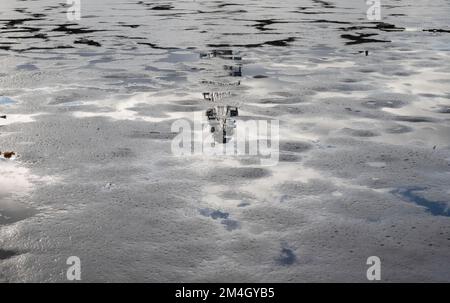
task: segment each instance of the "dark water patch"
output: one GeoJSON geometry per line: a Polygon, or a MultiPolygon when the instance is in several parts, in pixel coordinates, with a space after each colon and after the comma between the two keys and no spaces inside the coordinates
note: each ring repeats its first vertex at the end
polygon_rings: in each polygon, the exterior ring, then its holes
{"type": "Polygon", "coordinates": [[[424,187],[407,187],[405,188],[399,188],[392,191],[391,193],[401,198],[406,201],[414,203],[425,208],[427,212],[428,212],[435,216],[445,216],[450,217],[450,210],[449,203],[441,201],[435,201],[427,199],[417,193],[428,189],[424,187]]]}
{"type": "Polygon", "coordinates": [[[200,209],[199,211],[201,215],[206,217],[210,217],[215,220],[218,219],[228,219],[229,215],[229,213],[223,212],[219,210],[216,210],[208,208],[203,208],[205,209],[200,209]]]}
{"type": "Polygon", "coordinates": [[[400,108],[406,104],[408,103],[406,102],[401,100],[389,99],[379,99],[375,100],[369,100],[362,103],[362,105],[368,108],[377,108],[375,109],[384,108],[400,108]]]}
{"type": "Polygon", "coordinates": [[[159,6],[154,6],[149,9],[153,10],[172,10],[174,7],[171,5],[157,5],[159,6]]]}
{"type": "Polygon", "coordinates": [[[226,36],[244,36],[248,35],[248,33],[242,32],[230,32],[226,33],[222,33],[221,35],[226,36]]]}
{"type": "Polygon", "coordinates": [[[384,22],[373,22],[375,23],[370,23],[374,25],[372,26],[368,26],[364,25],[360,26],[353,26],[340,28],[340,30],[345,31],[365,30],[367,29],[378,30],[388,32],[400,32],[405,30],[405,28],[401,27],[397,27],[396,25],[384,22]]]}
{"type": "Polygon", "coordinates": [[[276,259],[277,264],[283,266],[288,266],[292,265],[296,262],[297,258],[293,250],[287,247],[282,247],[280,254],[276,259]]]}
{"type": "Polygon", "coordinates": [[[140,1],[136,4],[147,6],[149,10],[161,11],[165,11],[174,9],[174,6],[171,4],[156,4],[155,6],[155,3],[147,3],[143,1],[140,1]]]}
{"type": "Polygon", "coordinates": [[[237,207],[243,208],[244,207],[250,206],[252,204],[249,202],[242,202],[238,204],[237,207]]]}
{"type": "Polygon", "coordinates": [[[423,31],[427,32],[438,33],[450,33],[450,29],[423,29],[423,31]]]}
{"type": "Polygon", "coordinates": [[[328,14],[332,14],[332,12],[325,12],[309,11],[295,11],[295,13],[298,13],[308,15],[319,15],[328,14]]]}
{"type": "Polygon", "coordinates": [[[264,20],[253,20],[258,24],[250,25],[250,26],[254,27],[260,31],[270,31],[275,29],[267,28],[267,26],[268,26],[276,24],[287,23],[289,23],[285,21],[281,21],[273,19],[268,19],[264,20]]]}
{"type": "Polygon", "coordinates": [[[200,10],[196,10],[196,13],[199,14],[211,14],[213,15],[227,13],[232,13],[232,12],[225,10],[218,10],[210,11],[200,10]]]}
{"type": "MultiPolygon", "coordinates": [[[[47,11],[56,9],[60,8],[60,6],[53,5],[53,6],[51,5],[46,6],[44,7],[44,11],[47,11]]],[[[67,4],[65,3],[61,3],[61,7],[63,7],[67,6],[67,4]]]]}
{"type": "Polygon", "coordinates": [[[442,105],[440,106],[439,107],[438,112],[444,114],[450,114],[450,106],[446,106],[442,105]]]}
{"type": "Polygon", "coordinates": [[[140,37],[130,36],[121,35],[118,35],[114,36],[114,37],[122,39],[126,39],[139,40],[144,40],[148,38],[144,37],[140,37]]]}
{"type": "Polygon", "coordinates": [[[35,18],[42,18],[47,16],[46,14],[38,13],[30,13],[27,15],[29,15],[35,18]]]}
{"type": "Polygon", "coordinates": [[[0,33],[4,33],[2,34],[9,33],[31,33],[38,32],[42,29],[34,27],[33,27],[20,27],[19,29],[5,30],[0,30],[0,33]]]}
{"type": "Polygon", "coordinates": [[[396,125],[385,129],[385,132],[391,134],[401,134],[411,132],[413,131],[413,128],[403,125],[396,125]]]}
{"type": "Polygon", "coordinates": [[[72,28],[70,27],[77,26],[78,26],[78,24],[73,23],[69,24],[63,24],[59,25],[55,28],[50,31],[59,32],[63,32],[66,34],[72,35],[73,34],[83,34],[99,32],[106,31],[104,30],[97,30],[89,29],[84,27],[72,28]]]}
{"type": "Polygon", "coordinates": [[[63,45],[62,46],[48,47],[31,47],[23,49],[15,50],[14,51],[21,53],[29,51],[38,50],[50,50],[67,49],[72,49],[75,47],[71,46],[67,46],[63,45]]]}
{"type": "Polygon", "coordinates": [[[241,4],[231,3],[222,3],[217,5],[218,8],[222,8],[230,6],[241,6],[241,4]]]}
{"type": "Polygon", "coordinates": [[[399,121],[415,123],[427,123],[436,122],[436,119],[434,119],[430,117],[414,116],[397,116],[396,115],[395,120],[399,121]]]}
{"type": "Polygon", "coordinates": [[[224,182],[230,182],[246,180],[253,180],[268,177],[272,174],[269,170],[262,168],[239,167],[237,168],[233,168],[217,169],[208,174],[206,178],[210,181],[219,183],[224,182]]]}
{"type": "Polygon", "coordinates": [[[279,155],[279,161],[282,162],[301,162],[302,158],[298,155],[290,154],[283,153],[279,155]]]}
{"type": "Polygon", "coordinates": [[[417,95],[420,95],[418,96],[429,98],[440,98],[444,97],[445,99],[445,97],[446,96],[432,93],[421,93],[417,95]]]}
{"type": "Polygon", "coordinates": [[[179,50],[179,48],[175,47],[166,47],[160,46],[154,43],[144,42],[138,42],[137,44],[141,45],[145,45],[149,46],[153,49],[170,50],[179,50]]]}
{"type": "Polygon", "coordinates": [[[120,73],[105,75],[104,78],[107,79],[118,79],[122,80],[129,79],[137,79],[144,78],[144,79],[148,77],[149,76],[143,73],[132,73],[122,72],[124,73],[120,73]]]}
{"type": "Polygon", "coordinates": [[[399,31],[403,31],[406,29],[402,27],[397,27],[396,25],[384,22],[378,22],[377,24],[376,22],[375,29],[377,29],[382,31],[386,31],[390,32],[395,31],[397,32],[399,31]]]}
{"type": "Polygon", "coordinates": [[[10,250],[6,250],[0,249],[0,260],[5,260],[11,258],[15,256],[19,255],[21,254],[17,251],[10,250]]]}
{"type": "Polygon", "coordinates": [[[224,13],[231,14],[243,14],[248,13],[248,11],[244,9],[239,9],[235,10],[227,11],[224,13]]]}
{"type": "Polygon", "coordinates": [[[214,220],[220,220],[221,224],[224,225],[225,229],[228,231],[232,231],[240,228],[240,223],[236,220],[230,219],[229,217],[229,213],[220,211],[221,210],[216,210],[209,208],[199,209],[199,213],[203,216],[212,218],[214,220]]]}
{"type": "Polygon", "coordinates": [[[332,2],[320,0],[311,0],[315,3],[320,5],[321,7],[326,8],[335,8],[335,6],[332,2]]]}
{"type": "Polygon", "coordinates": [[[370,130],[352,129],[348,128],[344,128],[342,131],[347,134],[354,137],[372,137],[379,136],[379,134],[375,132],[370,130]]]}
{"type": "Polygon", "coordinates": [[[268,41],[263,44],[264,45],[279,46],[281,47],[290,46],[288,45],[296,40],[294,37],[289,37],[291,38],[282,39],[280,40],[268,41]]]}
{"type": "Polygon", "coordinates": [[[232,231],[240,228],[240,224],[239,221],[230,219],[225,219],[221,221],[221,225],[222,224],[224,225],[226,230],[228,231],[232,231]]]}
{"type": "Polygon", "coordinates": [[[332,20],[322,19],[319,19],[315,20],[307,21],[310,23],[323,23],[340,24],[352,24],[351,22],[343,21],[332,20]]]}
{"type": "Polygon", "coordinates": [[[393,76],[404,77],[406,77],[416,74],[415,72],[411,71],[400,71],[392,73],[393,76]]]}
{"type": "Polygon", "coordinates": [[[228,48],[232,47],[251,48],[256,48],[268,45],[273,46],[285,47],[291,45],[289,44],[293,42],[297,39],[293,37],[290,37],[285,39],[268,41],[260,43],[248,44],[208,44],[208,47],[212,47],[217,48],[224,47],[228,48]]]}
{"type": "Polygon", "coordinates": [[[39,39],[48,40],[48,36],[46,34],[40,33],[38,34],[37,34],[29,36],[22,36],[6,37],[9,39],[39,39]]]}
{"type": "Polygon", "coordinates": [[[312,6],[310,7],[304,6],[302,7],[298,7],[297,10],[293,11],[293,13],[297,13],[310,15],[323,14],[330,14],[334,12],[329,11],[325,11],[323,10],[317,11],[317,6],[312,6]],[[310,10],[313,9],[313,11],[310,10]]]}
{"type": "Polygon", "coordinates": [[[24,18],[22,19],[0,19],[0,22],[5,22],[4,27],[4,28],[8,29],[10,28],[14,28],[18,25],[21,25],[25,23],[25,22],[36,21],[44,20],[45,19],[37,18],[24,18]]]}
{"type": "Polygon", "coordinates": [[[141,26],[137,24],[124,24],[123,22],[119,22],[119,26],[131,28],[137,28],[141,26]]]}
{"type": "MultiPolygon", "coordinates": [[[[340,80],[341,82],[348,83],[357,83],[361,81],[361,79],[351,78],[348,78],[340,80]]],[[[365,51],[360,51],[363,52],[365,51]]]]}
{"type": "Polygon", "coordinates": [[[17,65],[16,68],[17,70],[34,71],[40,69],[33,64],[20,64],[22,65],[17,65]]]}
{"type": "Polygon", "coordinates": [[[92,40],[85,38],[81,38],[76,40],[75,39],[74,44],[83,44],[92,46],[101,47],[101,44],[93,40],[92,40]]]}
{"type": "Polygon", "coordinates": [[[174,139],[177,135],[178,133],[167,132],[155,131],[134,131],[133,133],[128,136],[129,137],[135,139],[143,139],[162,140],[170,140],[174,139]]]}
{"type": "Polygon", "coordinates": [[[280,150],[281,151],[285,151],[289,152],[300,153],[305,152],[309,150],[313,147],[310,143],[297,141],[282,141],[279,146],[280,150]]]}
{"type": "Polygon", "coordinates": [[[392,41],[388,40],[383,40],[370,38],[368,37],[376,36],[379,34],[370,33],[364,34],[366,33],[356,33],[355,35],[347,34],[345,34],[341,35],[341,38],[349,40],[352,40],[349,42],[344,43],[347,45],[352,45],[370,43],[388,43],[392,41]]]}

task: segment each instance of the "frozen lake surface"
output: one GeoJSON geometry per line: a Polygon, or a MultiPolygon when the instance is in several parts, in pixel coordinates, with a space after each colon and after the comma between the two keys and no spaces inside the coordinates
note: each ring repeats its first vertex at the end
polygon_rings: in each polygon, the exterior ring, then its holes
{"type": "Polygon", "coordinates": [[[382,262],[383,282],[450,282],[450,1],[382,0],[381,21],[368,21],[365,1],[273,0],[231,1],[136,1],[122,0],[81,1],[81,21],[67,21],[65,1],[32,1],[0,0],[0,117],[0,149],[0,282],[66,282],[67,257],[77,256],[81,258],[83,282],[366,282],[367,257],[378,256],[382,262]],[[191,120],[194,113],[207,114],[215,97],[221,104],[238,108],[240,120],[278,120],[280,124],[280,162],[273,166],[259,166],[252,157],[176,156],[171,151],[172,123],[179,118],[191,120]]]}

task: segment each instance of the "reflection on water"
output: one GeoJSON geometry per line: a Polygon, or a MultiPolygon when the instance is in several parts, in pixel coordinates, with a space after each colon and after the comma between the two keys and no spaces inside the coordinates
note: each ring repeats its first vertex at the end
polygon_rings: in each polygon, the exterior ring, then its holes
{"type": "MultiPolygon", "coordinates": [[[[236,126],[236,122],[235,118],[239,115],[238,107],[229,105],[226,103],[231,99],[238,98],[237,92],[220,90],[220,91],[207,92],[203,93],[204,100],[213,103],[219,104],[206,110],[206,115],[214,141],[220,144],[226,144],[232,140],[236,126]]],[[[223,68],[226,72],[226,77],[242,77],[242,56],[237,55],[235,51],[228,49],[216,49],[206,53],[201,53],[200,58],[204,60],[217,58],[232,62],[235,64],[227,64],[223,65],[223,68]]],[[[241,86],[241,81],[235,82],[223,82],[223,78],[222,81],[210,80],[202,80],[201,84],[214,87],[217,89],[230,88],[236,88],[241,86]]],[[[217,78],[221,78],[224,76],[219,73],[214,76],[217,78]]]]}
{"type": "Polygon", "coordinates": [[[0,156],[0,225],[10,224],[19,221],[23,220],[35,214],[37,211],[29,206],[20,202],[20,198],[29,194],[33,186],[32,183],[33,179],[36,179],[36,176],[31,175],[28,169],[15,163],[13,153],[9,152],[4,152],[3,155],[8,154],[7,156],[0,156]]]}
{"type": "Polygon", "coordinates": [[[232,138],[234,134],[234,130],[236,127],[236,120],[232,118],[239,116],[238,115],[238,108],[230,106],[216,106],[218,107],[211,108],[206,111],[206,115],[210,126],[210,130],[213,135],[215,142],[225,144],[229,142],[232,138]]]}
{"type": "Polygon", "coordinates": [[[446,194],[448,190],[450,155],[450,40],[446,0],[432,2],[384,0],[382,22],[368,22],[366,1],[342,0],[181,1],[82,0],[82,20],[68,23],[66,16],[67,5],[50,0],[0,0],[0,151],[17,150],[21,163],[0,159],[0,224],[16,224],[23,228],[10,235],[1,228],[5,248],[0,250],[0,259],[13,257],[18,252],[39,246],[43,250],[30,252],[25,258],[37,258],[32,271],[11,262],[11,280],[40,277],[57,280],[61,277],[53,273],[56,255],[72,255],[74,247],[85,253],[99,271],[86,272],[86,280],[102,281],[106,276],[125,282],[142,276],[164,282],[176,275],[182,281],[203,281],[212,277],[226,281],[232,277],[277,281],[361,279],[361,271],[348,260],[362,260],[368,252],[381,255],[389,249],[394,272],[416,274],[403,262],[412,263],[410,251],[422,259],[422,271],[413,277],[448,280],[448,272],[432,270],[448,258],[446,194]],[[169,128],[173,121],[192,117],[192,112],[202,117],[219,150],[234,137],[239,138],[239,122],[280,120],[280,162],[262,169],[254,157],[175,157],[170,151],[171,140],[178,135],[169,128]],[[62,175],[63,184],[55,187],[38,177],[37,175],[62,175]],[[127,264],[122,275],[98,259],[127,264]],[[408,233],[411,223],[428,227],[415,234],[408,233]],[[44,204],[45,220],[32,214],[44,204]],[[386,242],[385,232],[403,241],[386,242]],[[67,210],[69,205],[74,209],[65,217],[58,210],[67,210]],[[411,215],[415,203],[424,209],[411,215]],[[49,236],[48,243],[40,243],[42,233],[49,236]],[[330,264],[328,273],[323,275],[323,264],[330,264]],[[120,227],[111,234],[111,222],[120,227]],[[436,243],[431,252],[426,241],[436,243]],[[157,267],[158,275],[148,275],[157,267]]]}

